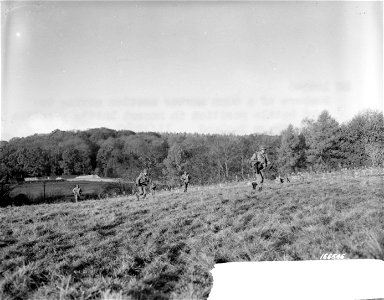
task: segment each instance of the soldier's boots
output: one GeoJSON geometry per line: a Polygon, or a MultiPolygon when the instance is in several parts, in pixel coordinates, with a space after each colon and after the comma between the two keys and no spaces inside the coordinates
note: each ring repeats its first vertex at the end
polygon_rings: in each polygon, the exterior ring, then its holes
{"type": "MultiPolygon", "coordinates": [[[[256,190],[257,189],[257,185],[259,185],[255,182],[252,182],[252,186],[253,190],[256,190]]],[[[258,191],[262,191],[262,186],[261,184],[258,188],[258,191]]]]}
{"type": "Polygon", "coordinates": [[[141,194],[137,193],[136,195],[137,199],[138,202],[140,200],[140,196],[143,198],[141,199],[145,199],[146,198],[146,194],[141,194]]]}

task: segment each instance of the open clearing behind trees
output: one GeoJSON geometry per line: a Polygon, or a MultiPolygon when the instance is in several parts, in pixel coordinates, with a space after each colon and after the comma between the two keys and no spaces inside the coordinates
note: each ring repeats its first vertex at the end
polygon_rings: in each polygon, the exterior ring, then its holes
{"type": "Polygon", "coordinates": [[[345,253],[345,258],[367,258],[384,259],[384,177],[380,174],[368,176],[342,176],[296,180],[286,184],[267,182],[263,191],[253,193],[248,183],[241,183],[190,189],[188,193],[162,192],[137,202],[133,196],[106,200],[93,200],[76,203],[66,203],[0,208],[0,299],[7,299],[116,299],[200,299],[208,297],[212,284],[212,279],[209,272],[215,263],[234,261],[299,260],[319,259],[323,253],[345,253]]]}
{"type": "MultiPolygon", "coordinates": [[[[83,193],[82,192],[83,197],[92,197],[96,198],[103,192],[103,188],[110,183],[105,182],[85,181],[78,180],[80,181],[50,181],[45,183],[45,197],[47,200],[46,202],[52,201],[53,203],[56,197],[59,201],[74,201],[74,196],[72,190],[78,183],[82,189],[83,193]]],[[[33,182],[29,183],[25,183],[17,185],[11,192],[11,196],[13,197],[19,194],[23,194],[27,196],[31,204],[39,203],[39,201],[43,202],[43,195],[44,187],[43,182],[33,182]]]]}

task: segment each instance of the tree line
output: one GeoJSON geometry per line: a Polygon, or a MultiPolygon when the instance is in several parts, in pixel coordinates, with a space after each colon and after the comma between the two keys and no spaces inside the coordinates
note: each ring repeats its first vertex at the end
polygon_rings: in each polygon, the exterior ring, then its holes
{"type": "Polygon", "coordinates": [[[378,111],[368,111],[360,113],[348,122],[339,124],[327,111],[323,111],[316,119],[304,119],[300,128],[290,125],[278,135],[257,134],[245,135],[233,135],[177,133],[134,132],[129,130],[114,130],[106,128],[99,128],[82,131],[66,131],[56,130],[48,134],[37,134],[22,138],[14,138],[9,141],[0,141],[0,177],[3,182],[22,180],[26,177],[95,174],[105,177],[117,177],[132,181],[143,168],[148,168],[154,179],[171,185],[179,184],[179,175],[185,170],[189,171],[195,184],[207,184],[245,178],[251,173],[249,159],[262,143],[268,147],[268,155],[273,163],[269,175],[287,175],[293,172],[308,170],[313,171],[324,171],[347,167],[376,166],[383,165],[384,155],[384,129],[383,114],[378,111]]]}

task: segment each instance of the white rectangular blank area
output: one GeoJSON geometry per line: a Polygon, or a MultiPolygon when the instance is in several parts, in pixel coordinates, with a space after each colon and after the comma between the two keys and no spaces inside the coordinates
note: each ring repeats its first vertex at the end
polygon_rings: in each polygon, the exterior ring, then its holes
{"type": "Polygon", "coordinates": [[[213,279],[213,286],[208,300],[237,299],[286,299],[328,299],[371,299],[384,298],[384,261],[367,259],[360,260],[329,260],[295,261],[251,262],[239,262],[220,264],[216,264],[211,272],[213,279]]]}

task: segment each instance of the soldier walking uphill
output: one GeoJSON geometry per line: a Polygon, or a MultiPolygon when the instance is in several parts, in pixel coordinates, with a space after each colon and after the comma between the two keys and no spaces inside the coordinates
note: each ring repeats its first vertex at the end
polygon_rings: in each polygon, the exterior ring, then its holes
{"type": "Polygon", "coordinates": [[[265,146],[261,146],[259,151],[255,152],[251,158],[251,164],[253,169],[255,182],[252,182],[252,186],[255,191],[258,185],[258,190],[261,191],[263,186],[264,178],[264,171],[270,163],[270,162],[266,153],[266,148],[265,146]]]}
{"type": "Polygon", "coordinates": [[[181,180],[183,184],[184,188],[184,192],[187,192],[188,185],[191,178],[189,174],[185,171],[184,172],[182,176],[181,175],[181,180]]]}
{"type": "Polygon", "coordinates": [[[136,179],[136,187],[137,189],[136,194],[138,201],[140,196],[144,196],[143,197],[144,200],[146,196],[146,188],[147,186],[150,182],[149,175],[147,169],[144,169],[136,179]]]}
{"type": "Polygon", "coordinates": [[[80,198],[82,191],[80,187],[78,186],[80,185],[76,185],[74,189],[73,187],[72,193],[73,192],[75,200],[76,204],[77,203],[79,198],[80,198]]]}

